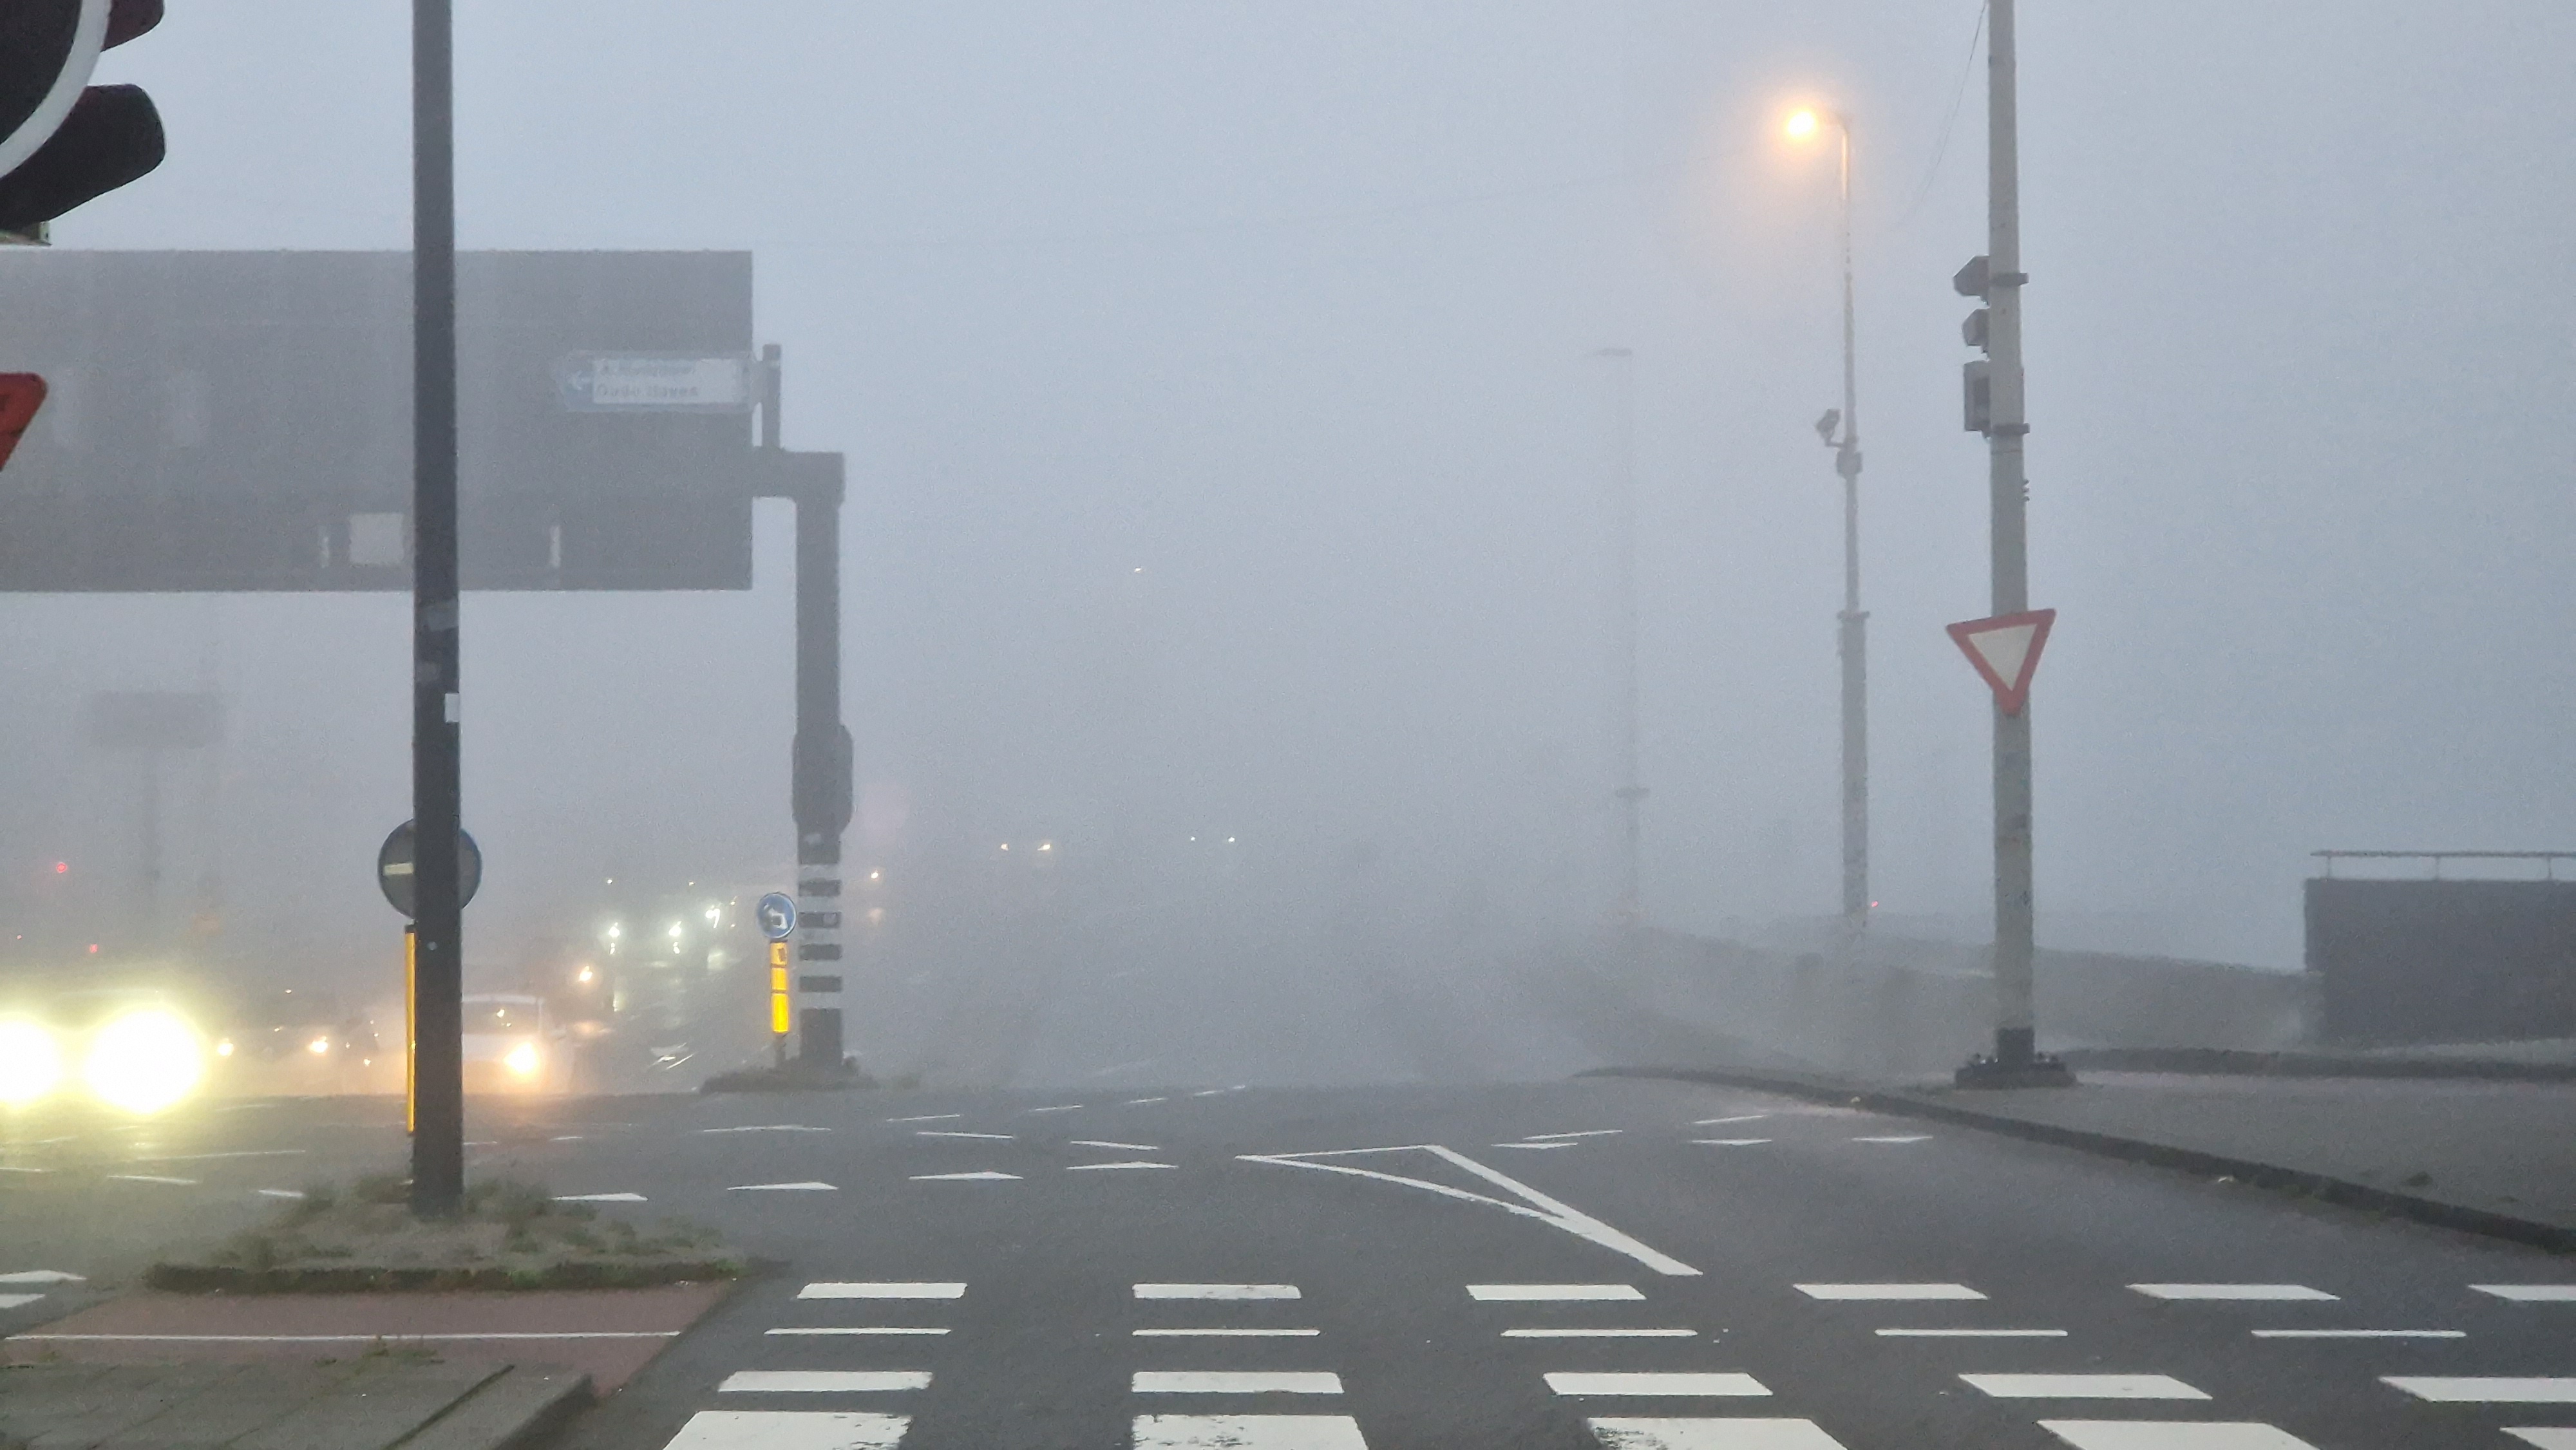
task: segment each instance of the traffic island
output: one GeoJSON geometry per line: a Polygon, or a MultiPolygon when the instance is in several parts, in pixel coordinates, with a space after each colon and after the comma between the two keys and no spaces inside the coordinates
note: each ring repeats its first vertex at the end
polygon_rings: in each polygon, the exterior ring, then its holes
{"type": "Polygon", "coordinates": [[[407,1207],[408,1181],[393,1175],[377,1175],[343,1189],[317,1183],[263,1224],[208,1246],[172,1252],[146,1270],[145,1284],[167,1292],[249,1294],[486,1290],[617,1289],[730,1280],[744,1272],[744,1257],[704,1226],[674,1219],[646,1227],[601,1215],[588,1204],[559,1202],[541,1186],[508,1180],[488,1180],[468,1188],[461,1215],[451,1220],[417,1220],[407,1207]]]}
{"type": "MultiPolygon", "coordinates": [[[[700,1093],[868,1090],[887,1085],[859,1068],[854,1059],[844,1058],[837,1064],[813,1062],[799,1056],[779,1064],[743,1068],[711,1076],[700,1085],[700,1093]]],[[[901,1089],[919,1086],[918,1074],[908,1074],[893,1081],[891,1086],[901,1089]]]]}

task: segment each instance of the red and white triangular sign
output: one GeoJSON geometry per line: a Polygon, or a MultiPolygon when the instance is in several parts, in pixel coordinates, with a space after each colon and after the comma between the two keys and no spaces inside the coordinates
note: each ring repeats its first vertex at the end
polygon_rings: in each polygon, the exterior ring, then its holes
{"type": "Polygon", "coordinates": [[[1946,629],[1993,691],[2002,713],[2017,717],[2027,702],[2030,685],[2056,614],[2052,608],[1950,624],[1946,629]]]}
{"type": "Polygon", "coordinates": [[[0,467],[4,467],[25,429],[32,421],[45,399],[47,391],[45,380],[39,374],[0,374],[0,467]]]}

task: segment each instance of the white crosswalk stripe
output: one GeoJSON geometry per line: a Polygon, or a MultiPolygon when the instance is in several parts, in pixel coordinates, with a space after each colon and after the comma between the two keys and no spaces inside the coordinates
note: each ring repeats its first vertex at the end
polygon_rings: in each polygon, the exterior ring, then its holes
{"type": "Polygon", "coordinates": [[[914,1371],[770,1371],[746,1370],[733,1373],[717,1387],[721,1393],[873,1393],[926,1389],[932,1381],[931,1373],[914,1371]]]}
{"type": "Polygon", "coordinates": [[[1134,1417],[1131,1434],[1134,1450],[1368,1450],[1355,1420],[1348,1416],[1294,1415],[1146,1415],[1134,1417]]]}
{"type": "Polygon", "coordinates": [[[1732,1397],[1768,1397],[1772,1392],[1750,1374],[1734,1372],[1612,1372],[1549,1372],[1543,1377],[1553,1393],[1562,1396],[1732,1397]]]}
{"type": "Polygon", "coordinates": [[[2334,1301],[2338,1296],[2306,1286],[2293,1284],[2147,1283],[2128,1285],[2134,1291],[2157,1299],[2177,1301],[2263,1301],[2267,1302],[2334,1301]]]}
{"type": "Polygon", "coordinates": [[[1219,1395],[1286,1394],[1340,1395],[1343,1389],[1339,1375],[1329,1372],[1286,1371],[1139,1371],[1132,1374],[1131,1389],[1134,1393],[1202,1394],[1219,1395]]]}
{"type": "Polygon", "coordinates": [[[2039,1425],[2076,1450],[2317,1450],[2311,1443],[2268,1424],[2249,1422],[2114,1421],[2041,1420],[2039,1425]]]}
{"type": "Polygon", "coordinates": [[[2169,1376],[2158,1374],[2083,1373],[2051,1374],[1968,1373],[1958,1377],[1991,1397],[2050,1399],[2146,1399],[2207,1400],[2208,1394],[2169,1376]]]}
{"type": "Polygon", "coordinates": [[[803,1411],[700,1411],[691,1418],[664,1450],[897,1450],[908,1427],[908,1416],[857,1412],[803,1411]]]}
{"type": "Polygon", "coordinates": [[[2384,1376],[2382,1381],[2423,1401],[2454,1403],[2525,1403],[2576,1404],[2576,1377],[2440,1377],[2384,1376]]]}
{"type": "Polygon", "coordinates": [[[1594,1418],[1586,1423],[1606,1450],[1845,1450],[1842,1443],[1805,1418],[1702,1417],[1698,1418],[1594,1418]]]}

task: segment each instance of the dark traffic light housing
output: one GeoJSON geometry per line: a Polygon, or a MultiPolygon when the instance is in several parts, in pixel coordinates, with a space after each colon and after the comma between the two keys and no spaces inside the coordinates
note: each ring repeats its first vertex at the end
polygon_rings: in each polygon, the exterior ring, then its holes
{"type": "Polygon", "coordinates": [[[164,134],[155,106],[140,87],[86,85],[99,53],[154,28],[163,16],[163,0],[12,0],[0,9],[0,232],[26,234],[82,204],[151,172],[164,158],[164,134]]]}
{"type": "MultiPolygon", "coordinates": [[[[1991,363],[1981,358],[1966,363],[1963,368],[1963,427],[1968,431],[1991,432],[1991,363]]],[[[1953,289],[1963,296],[1985,300],[1991,288],[1989,260],[1984,254],[1972,258],[1953,275],[1953,289]]],[[[1989,308],[1979,306],[1963,320],[1961,331],[1965,344],[1982,352],[1988,350],[1989,308]]]]}

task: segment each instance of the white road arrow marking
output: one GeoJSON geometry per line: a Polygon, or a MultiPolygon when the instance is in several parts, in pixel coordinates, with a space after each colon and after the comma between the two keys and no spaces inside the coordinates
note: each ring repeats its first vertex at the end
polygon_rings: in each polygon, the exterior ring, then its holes
{"type": "Polygon", "coordinates": [[[1239,1160],[1342,1174],[1415,1188],[1460,1201],[1483,1204],[1543,1222],[1629,1257],[1667,1276],[1698,1276],[1698,1270],[1656,1250],[1593,1217],[1443,1145],[1419,1144],[1346,1150],[1268,1155],[1237,1155],[1239,1160]],[[1387,1153],[1427,1153],[1509,1192],[1521,1201],[1514,1202],[1421,1179],[1315,1160],[1387,1153]]]}

